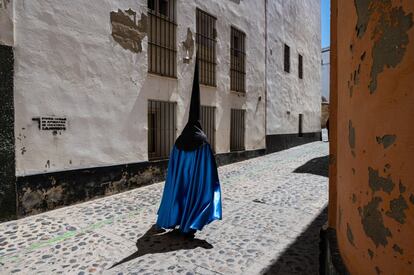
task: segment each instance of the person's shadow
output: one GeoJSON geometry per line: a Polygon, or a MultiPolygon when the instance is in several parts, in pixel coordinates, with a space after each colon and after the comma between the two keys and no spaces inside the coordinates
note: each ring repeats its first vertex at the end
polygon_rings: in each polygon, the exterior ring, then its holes
{"type": "Polygon", "coordinates": [[[158,229],[155,223],[143,236],[138,239],[136,245],[138,250],[129,256],[116,263],[110,267],[110,269],[116,266],[148,254],[164,253],[173,251],[194,249],[200,247],[206,249],[210,249],[214,247],[205,240],[194,238],[190,238],[185,236],[181,234],[179,230],[167,231],[163,229],[158,229]]]}

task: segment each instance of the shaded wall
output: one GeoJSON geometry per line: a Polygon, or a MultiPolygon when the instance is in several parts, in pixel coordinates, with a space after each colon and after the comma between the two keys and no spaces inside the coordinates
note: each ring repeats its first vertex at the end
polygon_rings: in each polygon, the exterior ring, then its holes
{"type": "Polygon", "coordinates": [[[367,1],[341,1],[333,0],[332,5],[333,22],[332,26],[331,83],[331,118],[334,123],[331,148],[330,187],[330,226],[336,229],[339,251],[344,263],[351,274],[414,274],[414,173],[413,166],[414,144],[414,129],[412,121],[414,117],[414,30],[413,23],[414,1],[367,1]]]}

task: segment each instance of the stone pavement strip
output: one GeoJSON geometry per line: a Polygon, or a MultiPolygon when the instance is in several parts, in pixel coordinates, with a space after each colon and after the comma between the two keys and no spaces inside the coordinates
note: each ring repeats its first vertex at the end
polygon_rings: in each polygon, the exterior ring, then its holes
{"type": "Polygon", "coordinates": [[[326,209],[328,193],[327,167],[328,163],[328,142],[316,142],[218,168],[223,196],[223,220],[214,222],[196,234],[196,238],[191,241],[171,232],[160,232],[152,229],[164,183],[159,183],[111,196],[63,208],[15,221],[0,224],[0,274],[278,274],[318,274],[318,244],[319,230],[326,220],[326,209]]]}

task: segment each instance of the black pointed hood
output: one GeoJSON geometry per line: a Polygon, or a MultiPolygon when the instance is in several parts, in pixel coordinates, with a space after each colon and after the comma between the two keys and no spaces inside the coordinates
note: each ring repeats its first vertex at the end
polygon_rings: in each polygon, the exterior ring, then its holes
{"type": "Polygon", "coordinates": [[[180,136],[177,139],[175,144],[178,149],[188,151],[195,150],[207,142],[207,137],[203,131],[200,121],[200,108],[201,110],[200,101],[200,93],[199,78],[198,61],[198,57],[196,57],[193,83],[191,99],[189,115],[188,121],[180,136]]]}

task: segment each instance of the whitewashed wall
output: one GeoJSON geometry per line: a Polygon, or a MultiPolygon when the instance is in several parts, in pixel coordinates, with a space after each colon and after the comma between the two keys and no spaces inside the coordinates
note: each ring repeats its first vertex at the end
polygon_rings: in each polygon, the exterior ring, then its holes
{"type": "Polygon", "coordinates": [[[13,0],[0,0],[0,45],[4,45],[13,46],[14,41],[13,32],[13,0]]]}
{"type": "Polygon", "coordinates": [[[320,26],[320,0],[297,0],[293,1],[279,0],[268,0],[268,23],[267,82],[267,135],[286,134],[298,133],[298,122],[300,113],[304,114],[303,132],[320,132],[321,90],[321,70],[320,61],[321,57],[320,26]],[[290,46],[290,74],[284,71],[284,43],[290,46]],[[303,79],[298,78],[298,54],[303,55],[303,79]]]}
{"type": "MultiPolygon", "coordinates": [[[[249,0],[235,1],[226,0],[206,1],[177,1],[177,24],[178,69],[177,80],[147,74],[147,36],[143,40],[141,53],[134,53],[124,49],[111,37],[110,11],[133,9],[139,18],[141,13],[146,13],[147,1],[127,0],[31,0],[27,1],[16,1],[14,6],[15,24],[15,100],[16,172],[17,176],[47,172],[147,161],[147,99],[169,100],[177,102],[178,135],[184,126],[187,119],[194,65],[194,57],[190,64],[183,64],[184,52],[181,43],[186,38],[188,26],[194,34],[196,6],[217,17],[217,88],[201,87],[201,101],[203,105],[216,106],[216,151],[220,153],[229,152],[230,132],[230,108],[246,108],[246,150],[265,148],[264,96],[265,88],[264,73],[265,69],[264,32],[264,1],[249,0]],[[245,98],[230,92],[230,30],[231,24],[246,32],[247,66],[247,92],[245,98]],[[39,131],[37,123],[31,118],[46,115],[62,116],[68,118],[68,129],[54,136],[50,131],[39,131]]],[[[310,68],[305,65],[305,77],[310,68]]]]}
{"type": "Polygon", "coordinates": [[[322,49],[322,78],[321,82],[322,88],[322,96],[324,96],[328,101],[329,103],[330,89],[330,51],[329,47],[327,48],[322,49]]]}

